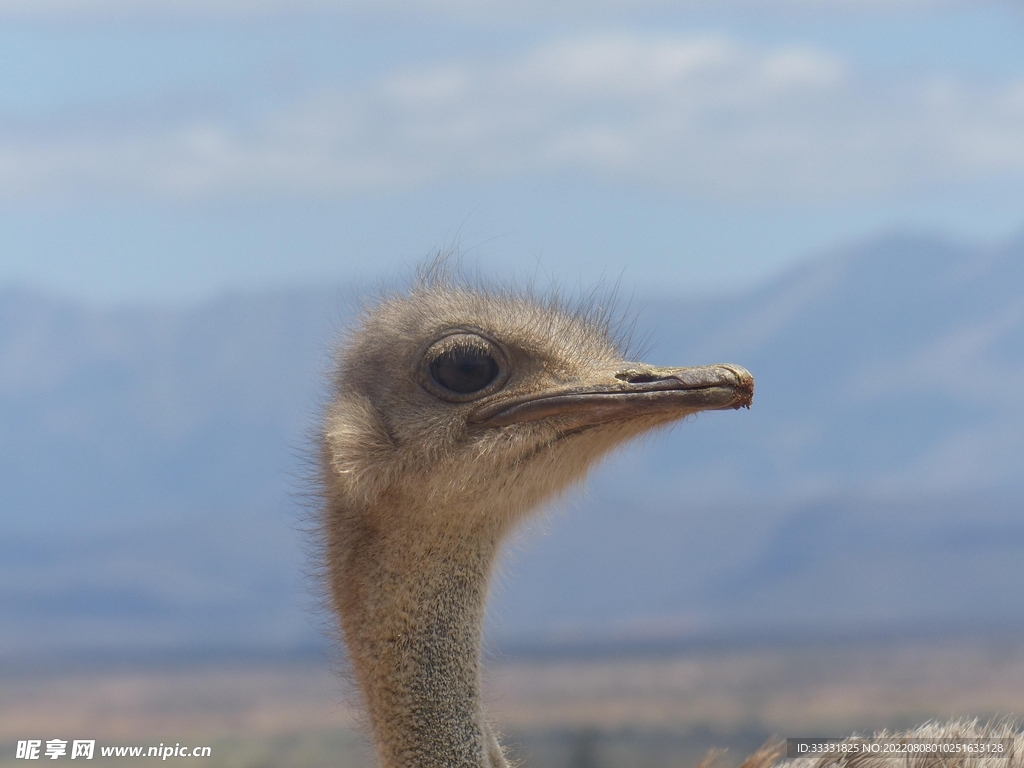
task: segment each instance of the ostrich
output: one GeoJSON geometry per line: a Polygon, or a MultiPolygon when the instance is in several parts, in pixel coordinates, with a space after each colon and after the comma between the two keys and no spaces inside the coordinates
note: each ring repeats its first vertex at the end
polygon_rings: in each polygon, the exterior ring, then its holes
{"type": "MultiPolygon", "coordinates": [[[[622,443],[701,411],[750,408],[754,378],[741,367],[726,364],[689,368],[661,368],[625,360],[605,315],[512,291],[466,286],[441,267],[423,273],[407,294],[389,294],[365,309],[340,350],[320,439],[322,507],[321,530],[329,591],[383,768],[507,768],[508,763],[481,706],[481,631],[489,580],[503,538],[537,506],[581,480],[596,461],[622,443]]],[[[769,745],[748,761],[752,765],[769,765],[779,750],[769,745]]]]}

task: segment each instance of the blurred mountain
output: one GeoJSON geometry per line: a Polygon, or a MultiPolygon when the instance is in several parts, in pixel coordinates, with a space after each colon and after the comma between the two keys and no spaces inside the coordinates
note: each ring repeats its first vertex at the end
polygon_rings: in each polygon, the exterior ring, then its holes
{"type": "Polygon", "coordinates": [[[311,603],[303,576],[301,479],[309,426],[315,420],[332,327],[339,325],[337,290],[229,297],[191,308],[97,310],[22,292],[0,294],[0,501],[4,532],[0,547],[0,643],[10,647],[236,645],[286,645],[320,639],[302,607],[311,603]]]}
{"type": "MultiPolygon", "coordinates": [[[[597,633],[680,635],[705,631],[1015,621],[1024,611],[1024,407],[1016,393],[1024,371],[1024,240],[984,249],[919,238],[889,237],[821,256],[743,295],[689,299],[661,297],[642,302],[637,328],[653,342],[644,359],[661,365],[738,362],[756,374],[757,391],[752,411],[705,414],[611,459],[568,507],[529,524],[511,550],[495,600],[492,636],[505,640],[597,633]]],[[[293,647],[318,642],[303,546],[305,449],[320,403],[332,332],[348,306],[336,289],[229,296],[195,307],[96,309],[26,292],[0,292],[0,650],[99,648],[293,647]]]]}
{"type": "Polygon", "coordinates": [[[645,330],[655,343],[648,360],[663,365],[735,361],[755,373],[756,393],[750,412],[705,414],[614,459],[591,481],[588,495],[570,515],[555,515],[514,559],[499,620],[504,632],[529,634],[536,626],[559,627],[570,636],[587,637],[598,628],[622,634],[680,634],[759,628],[773,630],[1023,624],[1024,613],[1024,404],[1015,392],[1024,372],[1024,239],[986,250],[920,238],[891,237],[823,255],[744,295],[695,302],[651,301],[644,310],[645,330]],[[519,626],[502,619],[524,617],[519,626]]]}

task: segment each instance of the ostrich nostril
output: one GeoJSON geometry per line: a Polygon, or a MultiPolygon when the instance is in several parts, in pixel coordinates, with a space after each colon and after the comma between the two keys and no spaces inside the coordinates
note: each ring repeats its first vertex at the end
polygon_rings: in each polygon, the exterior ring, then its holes
{"type": "Polygon", "coordinates": [[[647,383],[656,381],[662,379],[663,377],[646,370],[631,368],[619,372],[615,374],[615,378],[628,383],[647,383]]]}

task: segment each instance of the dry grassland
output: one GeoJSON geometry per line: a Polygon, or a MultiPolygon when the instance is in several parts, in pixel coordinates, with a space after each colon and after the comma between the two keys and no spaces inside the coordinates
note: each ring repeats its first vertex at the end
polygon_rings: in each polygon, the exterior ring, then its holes
{"type": "MultiPolygon", "coordinates": [[[[1024,714],[1024,642],[967,640],[808,647],[780,647],[597,657],[588,659],[507,657],[489,664],[487,701],[515,755],[525,759],[526,768],[612,768],[616,766],[691,766],[709,746],[727,747],[736,759],[767,736],[832,735],[883,727],[904,727],[930,718],[1024,714]]],[[[0,672],[0,766],[29,764],[13,760],[16,739],[88,738],[107,745],[203,744],[213,746],[213,757],[201,760],[171,759],[167,762],[238,767],[372,766],[372,753],[361,732],[351,697],[324,660],[269,663],[210,663],[158,668],[102,668],[55,671],[37,668],[0,672]]],[[[92,765],[152,764],[153,759],[98,759],[92,765]]]]}

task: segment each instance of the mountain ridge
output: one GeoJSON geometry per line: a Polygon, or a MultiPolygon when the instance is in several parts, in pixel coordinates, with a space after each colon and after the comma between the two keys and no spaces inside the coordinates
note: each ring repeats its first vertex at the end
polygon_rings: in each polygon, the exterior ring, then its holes
{"type": "MultiPolygon", "coordinates": [[[[1024,373],[1024,237],[998,247],[974,248],[933,239],[887,236],[811,259],[746,292],[685,303],[653,298],[639,314],[638,329],[653,341],[649,358],[654,364],[740,363],[754,372],[758,387],[751,412],[703,415],[611,459],[572,502],[572,514],[553,513],[527,526],[508,557],[489,632],[499,639],[542,637],[567,626],[605,628],[674,622],[700,630],[769,628],[803,617],[826,628],[839,620],[838,604],[861,621],[943,621],[959,613],[975,622],[1024,607],[1024,543],[1019,503],[1024,483],[1024,405],[1014,400],[1013,385],[1024,373]],[[858,544],[850,552],[835,544],[852,537],[858,544]],[[842,564],[842,580],[827,575],[842,564]]],[[[23,290],[0,290],[0,500],[6,531],[0,550],[0,613],[9,627],[0,651],[31,647],[178,647],[228,643],[297,647],[317,642],[304,564],[297,482],[309,433],[321,405],[331,340],[345,317],[344,288],[235,293],[184,307],[98,309],[23,290]]]]}

